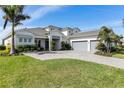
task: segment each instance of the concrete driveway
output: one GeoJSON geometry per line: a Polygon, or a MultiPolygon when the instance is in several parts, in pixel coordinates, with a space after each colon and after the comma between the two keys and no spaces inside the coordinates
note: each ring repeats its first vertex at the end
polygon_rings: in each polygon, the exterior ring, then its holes
{"type": "Polygon", "coordinates": [[[56,51],[54,52],[49,52],[51,53],[47,52],[49,53],[45,52],[47,53],[41,52],[26,53],[24,53],[24,54],[31,57],[42,60],[54,59],[63,58],[67,58],[76,59],[88,61],[96,63],[103,64],[116,67],[119,68],[123,68],[124,70],[124,59],[115,58],[109,57],[99,56],[92,53],[85,52],[75,51],[56,51]]]}

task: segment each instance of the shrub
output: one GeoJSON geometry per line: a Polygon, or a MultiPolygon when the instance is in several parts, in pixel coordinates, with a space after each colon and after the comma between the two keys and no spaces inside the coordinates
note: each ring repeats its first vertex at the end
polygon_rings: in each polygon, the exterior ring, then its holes
{"type": "Polygon", "coordinates": [[[22,45],[17,45],[16,48],[19,52],[23,52],[24,50],[24,46],[22,45]]]}
{"type": "Polygon", "coordinates": [[[31,45],[30,50],[31,48],[31,51],[37,50],[38,47],[35,45],[31,45]]]}
{"type": "Polygon", "coordinates": [[[119,51],[117,47],[118,46],[112,46],[111,48],[111,52],[115,52],[119,51]]]}
{"type": "Polygon", "coordinates": [[[56,43],[57,42],[53,41],[51,43],[51,48],[54,52],[56,50],[55,45],[56,47],[56,43]]]}
{"type": "Polygon", "coordinates": [[[61,43],[61,50],[71,50],[72,49],[70,44],[66,43],[63,41],[61,43]]]}
{"type": "Polygon", "coordinates": [[[96,51],[95,54],[105,56],[111,57],[112,55],[112,53],[109,53],[100,51],[96,51]]]}
{"type": "Polygon", "coordinates": [[[65,42],[63,40],[61,43],[61,50],[66,50],[65,42]]]}
{"type": "Polygon", "coordinates": [[[71,45],[67,43],[65,44],[66,50],[71,50],[71,45]]]}
{"type": "Polygon", "coordinates": [[[9,55],[7,51],[6,50],[2,50],[1,52],[0,50],[0,56],[5,56],[9,55]]]}
{"type": "Polygon", "coordinates": [[[105,47],[104,43],[99,42],[96,47],[97,50],[106,52],[107,50],[106,45],[105,47]]]}
{"type": "Polygon", "coordinates": [[[119,46],[114,46],[111,48],[111,52],[122,53],[124,53],[124,48],[123,47],[118,45],[119,46]]]}
{"type": "Polygon", "coordinates": [[[30,51],[31,49],[31,45],[25,45],[23,46],[24,48],[25,53],[26,51],[30,51]]]}
{"type": "Polygon", "coordinates": [[[6,46],[6,51],[9,55],[11,47],[10,46],[6,46]]]}
{"type": "Polygon", "coordinates": [[[38,47],[35,45],[17,45],[16,48],[17,51],[20,52],[24,52],[31,51],[38,50],[38,47]]]}
{"type": "Polygon", "coordinates": [[[2,45],[0,45],[0,50],[5,50],[6,48],[6,46],[2,45]]]}
{"type": "Polygon", "coordinates": [[[0,56],[8,56],[10,52],[10,46],[7,46],[5,50],[1,50],[0,52],[0,56]]]}

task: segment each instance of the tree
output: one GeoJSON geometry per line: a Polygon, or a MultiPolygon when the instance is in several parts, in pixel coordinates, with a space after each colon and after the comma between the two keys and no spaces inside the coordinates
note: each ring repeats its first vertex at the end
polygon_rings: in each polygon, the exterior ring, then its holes
{"type": "Polygon", "coordinates": [[[116,46],[119,45],[121,45],[122,41],[121,41],[123,38],[123,36],[119,36],[119,35],[114,34],[111,36],[112,40],[116,46]]]}
{"type": "Polygon", "coordinates": [[[10,52],[11,56],[13,54],[15,54],[15,50],[14,37],[15,33],[14,28],[19,25],[22,25],[21,21],[23,21],[27,19],[30,19],[30,16],[23,14],[24,8],[24,6],[22,5],[5,5],[7,6],[3,5],[5,6],[0,6],[0,7],[4,13],[5,15],[3,17],[4,21],[5,19],[4,26],[4,30],[6,27],[8,22],[10,22],[12,28],[11,35],[12,40],[11,43],[11,48],[10,52]]]}
{"type": "Polygon", "coordinates": [[[110,52],[111,48],[111,42],[112,42],[111,38],[112,40],[111,36],[115,33],[111,30],[113,29],[107,28],[106,26],[102,26],[104,27],[101,27],[100,31],[97,38],[98,38],[98,41],[99,39],[101,43],[104,43],[107,49],[107,52],[110,52]]]}

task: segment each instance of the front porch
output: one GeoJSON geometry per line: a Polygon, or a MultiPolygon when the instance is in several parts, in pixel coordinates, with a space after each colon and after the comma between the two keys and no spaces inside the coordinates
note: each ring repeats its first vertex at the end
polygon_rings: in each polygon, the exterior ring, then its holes
{"type": "Polygon", "coordinates": [[[55,50],[60,50],[61,48],[61,41],[59,36],[53,36],[49,38],[35,38],[35,45],[40,48],[42,49],[40,50],[46,50],[44,51],[52,50],[53,47],[54,47],[55,50]],[[53,41],[55,45],[53,46],[53,43],[52,45],[53,41]]]}

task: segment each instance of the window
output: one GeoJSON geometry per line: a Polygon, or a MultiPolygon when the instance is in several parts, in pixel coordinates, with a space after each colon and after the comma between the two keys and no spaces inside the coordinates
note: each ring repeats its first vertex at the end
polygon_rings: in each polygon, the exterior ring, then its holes
{"type": "Polygon", "coordinates": [[[27,40],[28,39],[24,38],[24,42],[27,42],[27,40]]]}
{"type": "Polygon", "coordinates": [[[35,44],[37,45],[37,40],[35,40],[35,44]]]}
{"type": "Polygon", "coordinates": [[[22,42],[22,38],[19,38],[19,42],[22,42]]]}
{"type": "Polygon", "coordinates": [[[31,42],[32,39],[30,38],[29,37],[28,42],[31,42]]]}

